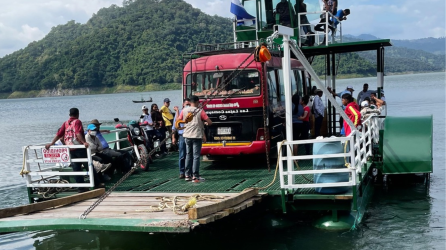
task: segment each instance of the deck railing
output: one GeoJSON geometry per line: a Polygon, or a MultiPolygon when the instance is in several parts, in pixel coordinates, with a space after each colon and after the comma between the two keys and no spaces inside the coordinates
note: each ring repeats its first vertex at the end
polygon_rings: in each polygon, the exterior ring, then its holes
{"type": "MultiPolygon", "coordinates": [[[[71,158],[70,156],[68,161],[55,160],[55,162],[45,163],[43,149],[45,149],[45,144],[38,144],[40,145],[35,145],[23,147],[23,170],[22,172],[26,178],[27,187],[34,188],[66,188],[89,187],[94,187],[95,185],[93,175],[93,165],[90,148],[87,148],[83,145],[61,145],[51,146],[50,149],[60,149],[64,152],[68,152],[72,149],[81,149],[86,150],[87,158],[71,158]],[[81,183],[70,183],[57,181],[63,176],[89,176],[89,182],[81,183]],[[70,164],[74,162],[87,162],[89,166],[84,166],[88,171],[68,171],[71,170],[70,164]],[[50,180],[56,180],[54,182],[50,180]]],[[[119,150],[130,150],[132,147],[121,148],[120,143],[122,141],[127,141],[127,138],[119,138],[119,132],[126,131],[126,129],[118,129],[110,131],[110,133],[116,133],[116,140],[108,141],[109,144],[116,143],[116,148],[119,150]]]]}
{"type": "Polygon", "coordinates": [[[67,163],[65,164],[76,162],[87,162],[89,166],[83,166],[87,168],[87,171],[64,171],[62,172],[54,169],[61,168],[60,163],[56,166],[56,162],[46,163],[43,157],[44,153],[42,151],[46,147],[43,145],[38,145],[34,146],[29,146],[23,147],[24,166],[23,166],[27,183],[27,187],[33,188],[52,187],[60,188],[83,187],[94,187],[93,168],[91,154],[91,150],[83,145],[73,145],[51,146],[51,149],[60,149],[65,151],[63,152],[68,152],[72,149],[81,149],[86,150],[87,158],[71,158],[63,163],[67,163]],[[89,176],[89,182],[85,183],[68,183],[50,182],[51,179],[58,179],[62,176],[89,176]]]}
{"type": "Polygon", "coordinates": [[[315,38],[315,43],[319,44],[319,39],[322,34],[325,39],[325,45],[328,46],[329,42],[332,43],[339,41],[341,44],[343,40],[342,37],[342,22],[335,16],[332,13],[328,12],[323,11],[319,12],[306,12],[298,13],[298,26],[300,30],[304,30],[303,29],[304,26],[308,26],[312,28],[312,30],[314,30],[314,34],[304,34],[300,32],[299,31],[300,37],[300,38],[298,42],[299,47],[303,46],[302,45],[302,41],[301,43],[302,38],[308,39],[309,37],[314,36],[315,38]],[[315,30],[314,29],[314,25],[310,24],[311,23],[306,24],[302,24],[300,21],[301,16],[305,16],[308,14],[317,14],[321,16],[324,15],[326,20],[325,22],[321,22],[320,24],[324,24],[325,28],[324,27],[324,32],[317,31],[315,30]],[[334,25],[330,25],[328,21],[328,20],[332,19],[336,19],[338,20],[338,24],[336,28],[335,29],[334,25]],[[330,30],[329,26],[333,28],[335,32],[332,33],[330,38],[328,34],[330,30]],[[339,28],[339,35],[336,39],[336,33],[339,28]]]}
{"type": "Polygon", "coordinates": [[[382,120],[379,116],[373,114],[363,122],[362,132],[354,131],[347,137],[334,137],[318,139],[278,142],[278,155],[280,179],[281,188],[286,189],[311,188],[335,187],[350,186],[355,186],[358,181],[358,176],[362,171],[363,166],[367,163],[369,157],[373,155],[373,144],[379,142],[379,131],[381,126],[382,120]],[[293,156],[292,151],[293,145],[299,145],[319,143],[325,142],[341,142],[343,145],[344,153],[309,155],[293,156]],[[317,170],[295,170],[295,161],[302,160],[307,160],[333,158],[342,158],[345,160],[345,168],[317,170]],[[348,182],[318,183],[308,183],[310,184],[295,183],[295,176],[299,175],[318,174],[326,174],[328,173],[350,173],[350,178],[348,182]],[[288,163],[284,169],[284,161],[288,163]],[[286,146],[282,150],[281,147],[286,146]],[[285,156],[285,151],[288,154],[285,156]]]}

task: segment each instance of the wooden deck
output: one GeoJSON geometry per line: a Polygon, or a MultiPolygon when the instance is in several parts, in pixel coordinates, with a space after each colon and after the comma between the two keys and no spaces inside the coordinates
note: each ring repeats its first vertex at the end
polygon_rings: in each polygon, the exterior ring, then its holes
{"type": "Polygon", "coordinates": [[[239,193],[204,193],[198,194],[206,200],[199,199],[195,207],[186,212],[175,212],[167,206],[158,212],[158,208],[162,197],[170,199],[177,197],[179,203],[185,204],[195,193],[157,193],[113,192],[103,201],[83,220],[78,217],[98,199],[90,196],[98,196],[104,192],[95,190],[73,196],[7,209],[0,210],[0,232],[5,232],[39,230],[62,230],[66,229],[128,231],[155,232],[188,232],[200,224],[207,224],[250,207],[261,200],[267,194],[259,194],[257,190],[252,189],[239,193]],[[86,197],[79,202],[80,197],[86,197]]]}

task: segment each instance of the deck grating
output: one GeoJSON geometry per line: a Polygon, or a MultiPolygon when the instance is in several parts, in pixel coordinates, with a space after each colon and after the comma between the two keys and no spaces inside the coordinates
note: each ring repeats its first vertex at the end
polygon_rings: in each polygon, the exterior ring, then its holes
{"type": "MultiPolygon", "coordinates": [[[[247,188],[254,187],[261,188],[269,185],[273,179],[276,166],[275,159],[271,165],[271,171],[267,171],[266,160],[261,157],[254,157],[236,160],[232,159],[223,160],[216,162],[202,161],[200,167],[200,173],[205,179],[205,181],[198,183],[187,182],[183,179],[179,179],[178,158],[178,154],[176,152],[155,160],[150,166],[149,171],[138,170],[115,189],[115,191],[146,192],[164,192],[177,193],[181,192],[200,193],[223,193],[240,192],[247,188]]],[[[280,184],[278,175],[274,184],[262,190],[271,194],[280,194],[280,184]]],[[[313,169],[312,160],[301,160],[295,169],[308,170],[313,169]]],[[[305,177],[299,176],[295,176],[295,183],[305,184],[313,182],[313,175],[306,175],[305,177]]],[[[298,189],[296,194],[317,194],[313,188],[298,189]]],[[[106,185],[107,190],[119,180],[120,175],[115,175],[106,185]]],[[[303,151],[303,147],[298,148],[303,151]]]]}

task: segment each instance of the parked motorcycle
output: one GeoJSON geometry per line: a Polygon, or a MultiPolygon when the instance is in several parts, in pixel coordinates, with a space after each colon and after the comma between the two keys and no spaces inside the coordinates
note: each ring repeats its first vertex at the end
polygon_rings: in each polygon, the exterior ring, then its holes
{"type": "MultiPolygon", "coordinates": [[[[132,155],[143,171],[148,171],[150,159],[149,158],[149,153],[146,147],[147,143],[147,138],[144,133],[144,130],[140,127],[138,123],[134,121],[130,121],[127,127],[122,122],[114,127],[120,129],[127,129],[127,138],[132,148],[132,155]]],[[[119,123],[119,119],[115,118],[114,121],[119,123]]]]}

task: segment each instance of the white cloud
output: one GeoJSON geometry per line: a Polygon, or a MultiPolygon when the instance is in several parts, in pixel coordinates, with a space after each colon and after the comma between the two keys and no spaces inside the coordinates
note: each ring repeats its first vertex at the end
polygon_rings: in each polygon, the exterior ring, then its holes
{"type": "Polygon", "coordinates": [[[20,0],[12,1],[0,0],[0,6],[3,6],[0,10],[0,57],[25,47],[31,42],[42,39],[54,26],[66,23],[71,20],[75,20],[77,22],[84,23],[95,13],[101,8],[108,7],[113,4],[122,5],[122,0],[20,0]]]}
{"type": "MultiPolygon", "coordinates": [[[[412,39],[426,37],[438,37],[445,36],[445,0],[391,0],[341,0],[338,8],[350,8],[351,14],[343,24],[343,33],[357,35],[367,33],[383,38],[402,39],[412,39]]],[[[122,7],[122,0],[14,0],[0,0],[0,57],[25,47],[31,42],[42,38],[50,31],[51,27],[66,23],[71,20],[84,23],[95,13],[100,9],[115,4],[122,7]]],[[[231,0],[185,0],[190,4],[208,14],[229,17],[233,17],[229,11],[231,0]]],[[[317,0],[304,0],[309,4],[317,0]]]]}

